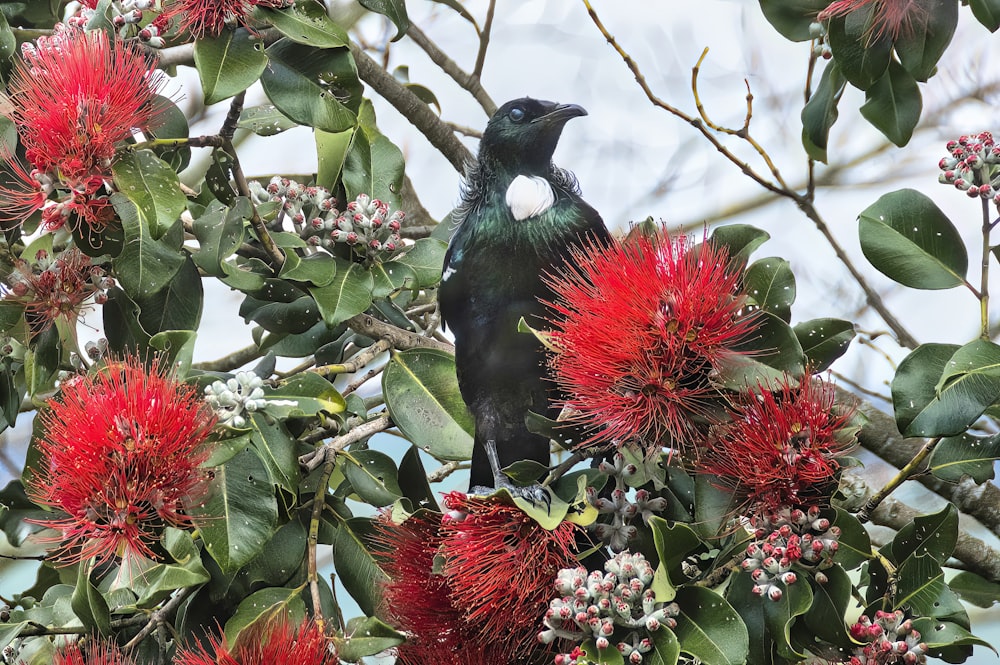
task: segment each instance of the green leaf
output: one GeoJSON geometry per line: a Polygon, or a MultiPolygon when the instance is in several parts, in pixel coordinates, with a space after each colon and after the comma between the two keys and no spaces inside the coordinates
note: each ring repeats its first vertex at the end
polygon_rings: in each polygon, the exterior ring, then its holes
{"type": "Polygon", "coordinates": [[[831,318],[821,318],[802,322],[794,326],[793,330],[802,348],[811,372],[818,373],[826,371],[836,359],[840,357],[846,352],[849,345],[856,335],[854,324],[849,321],[831,318]]]}
{"type": "Polygon", "coordinates": [[[737,572],[731,578],[725,592],[727,600],[739,615],[748,633],[748,644],[747,665],[776,665],[776,660],[773,653],[774,642],[770,637],[764,615],[764,601],[751,591],[755,585],[749,574],[741,574],[737,572]]]}
{"type": "Polygon", "coordinates": [[[810,158],[825,163],[828,159],[827,152],[830,130],[839,117],[838,105],[847,83],[836,62],[830,62],[824,69],[818,86],[802,110],[801,117],[803,128],[802,143],[810,158]]]}
{"type": "Polygon", "coordinates": [[[15,640],[21,631],[31,623],[26,620],[11,624],[5,624],[0,627],[0,650],[4,649],[9,644],[15,640]]]}
{"type": "Polygon", "coordinates": [[[813,597],[810,585],[799,582],[789,585],[782,585],[784,593],[777,602],[766,598],[760,599],[764,606],[765,621],[771,636],[775,643],[777,652],[781,657],[794,661],[804,657],[791,644],[791,627],[796,618],[806,613],[812,604],[813,597]]]}
{"type": "Polygon", "coordinates": [[[994,478],[994,462],[1000,458],[1000,434],[987,437],[978,437],[965,433],[958,436],[946,438],[939,442],[932,453],[928,465],[928,470],[936,477],[947,482],[956,483],[968,475],[979,485],[994,478]]]}
{"type": "Polygon", "coordinates": [[[925,81],[935,73],[937,63],[949,45],[954,34],[958,21],[958,4],[953,2],[936,2],[923,10],[920,20],[914,21],[909,30],[902,30],[895,40],[894,47],[902,66],[918,81],[925,81]]]}
{"type": "Polygon", "coordinates": [[[334,565],[342,583],[363,612],[370,616],[375,614],[381,597],[380,588],[387,578],[361,540],[361,535],[371,532],[371,520],[367,518],[352,518],[340,524],[336,530],[332,544],[334,565]]]}
{"type": "Polygon", "coordinates": [[[680,645],[675,633],[665,626],[654,632],[650,633],[649,637],[653,644],[653,651],[647,655],[643,662],[648,663],[648,665],[675,665],[678,661],[680,653],[680,645]]]}
{"type": "Polygon", "coordinates": [[[888,71],[866,91],[866,101],[860,108],[861,115],[897,146],[902,147],[908,143],[922,112],[922,100],[918,85],[914,77],[895,61],[890,61],[888,71]]]}
{"type": "MultiPolygon", "coordinates": [[[[845,644],[850,642],[844,619],[850,603],[852,583],[850,578],[842,566],[834,565],[821,571],[826,577],[826,581],[820,585],[813,577],[809,578],[813,592],[813,600],[804,617],[804,624],[814,636],[833,644],[845,644]]],[[[796,585],[804,583],[800,578],[796,585]]]]}
{"type": "Polygon", "coordinates": [[[296,43],[284,37],[267,48],[268,63],[260,77],[265,92],[270,100],[284,115],[298,123],[328,132],[339,132],[354,127],[357,118],[356,113],[361,100],[362,89],[353,59],[348,49],[319,49],[296,43]]]}
{"type": "Polygon", "coordinates": [[[343,47],[349,45],[349,37],[346,31],[331,19],[322,5],[316,2],[301,2],[282,9],[273,9],[258,5],[254,8],[256,16],[268,22],[280,32],[293,41],[319,48],[343,47]]]}
{"type": "Polygon", "coordinates": [[[211,193],[221,202],[230,206],[234,206],[238,199],[237,192],[232,182],[234,178],[234,169],[237,164],[237,157],[234,150],[230,147],[218,147],[212,150],[212,161],[205,174],[205,183],[211,193]]]}
{"type": "Polygon", "coordinates": [[[117,160],[113,165],[114,180],[119,190],[125,194],[137,207],[141,217],[147,225],[154,240],[159,240],[177,221],[181,212],[187,207],[187,199],[181,191],[177,174],[173,168],[161,160],[151,150],[139,150],[117,160]]]}
{"type": "MultiPolygon", "coordinates": [[[[649,521],[649,526],[652,532],[657,554],[661,565],[669,574],[671,579],[678,583],[684,581],[685,577],[681,570],[681,564],[690,554],[703,546],[703,542],[696,532],[688,525],[680,522],[670,523],[658,516],[653,516],[649,521]]],[[[664,601],[673,600],[674,592],[671,586],[668,597],[662,598],[657,594],[657,600],[664,601]]]]}
{"type": "Polygon", "coordinates": [[[400,461],[398,481],[404,497],[409,499],[413,507],[424,505],[432,507],[436,506],[435,495],[427,479],[427,474],[419,454],[419,450],[416,446],[410,445],[400,461]]]}
{"type": "Polygon", "coordinates": [[[404,0],[359,0],[360,4],[368,10],[386,16],[396,26],[397,32],[391,41],[396,41],[402,38],[409,28],[410,23],[408,18],[404,0]]]}
{"type": "Polygon", "coordinates": [[[245,90],[259,78],[267,65],[269,59],[265,54],[262,40],[244,28],[233,30],[224,30],[219,36],[196,39],[194,49],[194,60],[201,82],[206,104],[210,105],[231,97],[245,90]]]}
{"type": "Polygon", "coordinates": [[[352,128],[339,132],[332,133],[319,130],[315,130],[315,137],[317,157],[317,169],[316,184],[331,190],[336,186],[344,166],[348,151],[353,142],[353,137],[356,130],[352,128]]]}
{"type": "Polygon", "coordinates": [[[742,665],[746,659],[749,647],[747,630],[740,617],[722,596],[704,587],[683,587],[678,590],[676,601],[681,609],[674,632],[679,641],[682,651],[714,665],[742,665]]]}
{"type": "Polygon", "coordinates": [[[448,244],[433,238],[420,238],[403,254],[395,257],[385,265],[387,269],[391,269],[393,263],[400,263],[410,268],[416,276],[418,287],[427,287],[435,285],[440,282],[444,257],[448,244]]]}
{"type": "Polygon", "coordinates": [[[401,289],[416,288],[417,282],[416,273],[408,266],[397,261],[391,261],[384,263],[377,263],[371,266],[370,271],[373,277],[372,297],[377,299],[386,297],[401,289]]]}
{"type": "Polygon", "coordinates": [[[948,580],[948,586],[964,601],[979,607],[988,609],[1000,603],[1000,584],[988,580],[974,573],[963,571],[948,580]]]}
{"type": "Polygon", "coordinates": [[[369,100],[364,100],[359,114],[360,130],[354,132],[352,141],[343,164],[342,178],[348,200],[354,200],[361,192],[385,202],[393,209],[398,209],[401,201],[399,193],[402,186],[405,164],[402,153],[399,148],[379,131],[375,122],[374,110],[369,100]]]}
{"type": "Polygon", "coordinates": [[[888,34],[882,34],[872,30],[872,18],[875,8],[870,7],[851,12],[842,18],[835,18],[829,22],[827,40],[842,75],[853,85],[862,90],[869,90],[886,72],[890,62],[892,49],[892,42],[888,34]]]}
{"type": "Polygon", "coordinates": [[[970,0],[969,4],[975,18],[992,32],[996,32],[1000,25],[1000,0],[970,0]]]}
{"type": "Polygon", "coordinates": [[[283,114],[273,104],[265,104],[244,109],[240,116],[237,127],[249,130],[260,136],[271,136],[279,134],[287,130],[298,126],[298,124],[283,114]]]}
{"type": "Polygon", "coordinates": [[[209,581],[210,576],[202,563],[198,548],[189,532],[179,529],[167,527],[164,531],[161,541],[175,563],[158,563],[132,580],[131,587],[139,596],[135,604],[140,607],[151,607],[160,602],[174,590],[196,586],[209,581]]]}
{"type": "MultiPolygon", "coordinates": [[[[156,95],[153,99],[152,106],[155,114],[150,126],[145,132],[148,137],[159,139],[185,139],[189,137],[190,130],[187,118],[185,114],[172,99],[161,95],[156,95]]],[[[177,173],[185,169],[190,164],[191,148],[187,145],[162,145],[153,147],[154,152],[162,159],[177,173]]]]}
{"type": "Polygon", "coordinates": [[[266,467],[253,450],[247,448],[214,470],[204,502],[191,507],[192,516],[200,529],[209,552],[224,572],[234,571],[246,564],[261,550],[273,534],[277,520],[277,505],[266,467]]]}
{"type": "Polygon", "coordinates": [[[343,397],[330,382],[318,374],[310,372],[300,372],[283,381],[276,389],[265,389],[266,406],[264,411],[275,418],[282,420],[292,417],[314,416],[321,412],[336,414],[344,411],[346,403],[343,397]]]}
{"type": "Polygon", "coordinates": [[[180,377],[186,376],[190,370],[193,359],[194,346],[197,335],[193,330],[164,330],[153,335],[149,341],[150,349],[160,352],[162,360],[165,364],[176,368],[180,377]]]}
{"type": "Polygon", "coordinates": [[[833,524],[841,530],[841,535],[838,541],[839,546],[834,558],[835,562],[839,564],[846,570],[852,570],[873,557],[870,537],[866,529],[854,515],[840,508],[836,508],[833,524]]]}
{"type": "Polygon", "coordinates": [[[715,227],[708,241],[717,246],[726,248],[731,262],[744,265],[748,262],[750,255],[770,238],[770,234],[763,230],[747,224],[731,224],[715,227]]]}
{"type": "Polygon", "coordinates": [[[250,435],[250,440],[259,457],[267,468],[272,482],[290,493],[294,493],[298,485],[299,473],[296,441],[287,430],[281,419],[276,420],[259,413],[252,413],[249,419],[249,425],[253,428],[250,435]]]}
{"type": "Polygon", "coordinates": [[[282,278],[294,281],[307,283],[317,286],[325,286],[331,283],[337,271],[336,263],[331,256],[321,253],[300,257],[293,252],[289,252],[279,274],[282,278]]]}
{"type": "Polygon", "coordinates": [[[431,349],[414,349],[395,354],[386,366],[382,379],[382,388],[388,410],[393,421],[407,439],[439,460],[470,460],[472,450],[474,425],[459,391],[455,373],[454,358],[451,354],[431,349]]]}
{"type": "Polygon", "coordinates": [[[768,312],[758,312],[752,332],[733,349],[743,353],[720,360],[716,368],[720,372],[717,380],[721,385],[734,390],[742,390],[748,386],[769,385],[785,380],[787,376],[801,376],[804,370],[805,355],[793,330],[785,321],[768,312]]]}
{"type": "Polygon", "coordinates": [[[968,255],[959,232],[948,218],[929,197],[915,190],[903,189],[884,195],[859,215],[859,235],[862,251],[875,268],[898,283],[917,289],[948,289],[963,284],[968,267],[968,255]]]}
{"type": "Polygon", "coordinates": [[[239,198],[236,207],[229,208],[217,201],[212,201],[208,207],[192,224],[193,233],[198,241],[199,249],[191,255],[197,267],[216,278],[227,275],[221,264],[233,254],[243,241],[245,218],[251,215],[249,203],[245,198],[239,198]]]}
{"type": "Polygon", "coordinates": [[[372,656],[402,644],[405,640],[405,635],[396,631],[387,624],[375,617],[364,617],[360,622],[349,622],[347,639],[339,644],[338,653],[340,660],[348,662],[358,662],[365,657],[372,656]]]}
{"type": "Polygon", "coordinates": [[[164,331],[196,331],[199,326],[203,303],[203,284],[195,264],[185,255],[181,267],[165,287],[148,296],[138,295],[131,298],[139,310],[137,319],[144,333],[151,338],[164,331]]]}
{"type": "Polygon", "coordinates": [[[933,556],[910,556],[897,569],[895,577],[897,585],[894,601],[895,608],[904,608],[913,616],[931,617],[954,622],[966,628],[970,628],[968,615],[957,595],[946,585],[940,563],[933,556]]]}
{"type": "Polygon", "coordinates": [[[136,207],[124,194],[116,193],[111,196],[111,200],[117,214],[120,218],[126,242],[120,254],[113,259],[114,270],[122,289],[132,297],[148,297],[166,286],[185,262],[185,253],[179,249],[166,244],[167,236],[160,240],[153,240],[136,207]]]}
{"type": "Polygon", "coordinates": [[[749,302],[787,322],[790,318],[790,309],[796,297],[795,279],[787,260],[776,257],[771,257],[757,260],[747,268],[744,277],[745,292],[749,295],[749,302]]]}
{"type": "Polygon", "coordinates": [[[374,283],[372,274],[360,264],[335,257],[336,271],[331,282],[324,286],[310,286],[308,289],[317,305],[321,316],[328,326],[335,326],[350,318],[367,310],[372,305],[372,291],[374,283]]]}
{"type": "Polygon", "coordinates": [[[698,474],[695,478],[695,521],[692,527],[703,540],[712,540],[719,536],[728,526],[729,519],[735,514],[735,510],[739,501],[733,492],[722,489],[713,484],[713,478],[705,474],[698,474]]]}
{"type": "Polygon", "coordinates": [[[235,613],[226,623],[224,633],[227,644],[235,651],[239,644],[240,637],[251,627],[265,625],[276,617],[287,612],[293,624],[299,623],[305,617],[305,605],[301,597],[301,588],[292,588],[272,587],[259,590],[251,594],[241,601],[235,613]]]}
{"type": "Polygon", "coordinates": [[[372,450],[359,450],[338,455],[338,465],[354,490],[364,502],[376,507],[388,506],[403,497],[403,493],[399,485],[397,468],[392,458],[380,452],[372,450]]]}
{"type": "Polygon", "coordinates": [[[961,348],[943,344],[923,344],[902,361],[892,382],[892,396],[896,419],[901,432],[907,436],[954,436],[962,433],[982,415],[986,409],[1000,399],[1000,346],[983,340],[977,340],[961,348]]]}
{"type": "Polygon", "coordinates": [[[76,586],[72,595],[71,604],[73,611],[86,628],[93,630],[102,635],[111,635],[110,611],[106,601],[99,591],[90,581],[91,564],[85,561],[80,563],[76,586]]]}
{"type": "Polygon", "coordinates": [[[782,36],[792,41],[807,41],[811,39],[810,25],[814,22],[817,14],[829,5],[828,0],[759,0],[760,7],[766,19],[782,36]]]}
{"type": "MultiPolygon", "coordinates": [[[[990,649],[996,653],[996,649],[984,640],[972,634],[966,629],[952,622],[940,621],[928,617],[913,619],[913,628],[920,633],[922,642],[926,643],[932,657],[947,647],[980,645],[990,649]]],[[[965,659],[959,660],[953,660],[949,658],[947,662],[964,662],[965,659]]]]}
{"type": "Polygon", "coordinates": [[[898,531],[891,544],[890,551],[894,562],[900,566],[911,557],[932,557],[938,561],[946,561],[951,555],[958,540],[958,512],[954,505],[949,503],[938,513],[916,517],[913,521],[898,531]]]}

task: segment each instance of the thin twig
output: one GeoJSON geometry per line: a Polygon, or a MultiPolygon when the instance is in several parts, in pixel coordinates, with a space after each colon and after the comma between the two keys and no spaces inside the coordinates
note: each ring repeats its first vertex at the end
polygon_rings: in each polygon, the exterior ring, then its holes
{"type": "Polygon", "coordinates": [[[149,615],[147,623],[143,627],[124,647],[127,650],[134,648],[148,636],[161,624],[167,622],[171,614],[175,612],[187,597],[200,587],[188,587],[180,590],[172,597],[159,609],[149,615]]]}
{"type": "Polygon", "coordinates": [[[384,371],[385,365],[373,368],[347,385],[340,393],[345,396],[352,393],[384,371]]]}
{"type": "Polygon", "coordinates": [[[335,467],[334,460],[331,458],[324,463],[323,470],[318,481],[316,492],[313,503],[309,529],[307,549],[307,559],[308,579],[314,615],[318,624],[323,625],[322,607],[320,594],[317,561],[318,533],[323,511],[326,504],[325,498],[329,482],[335,467]]]}
{"type": "Polygon", "coordinates": [[[462,88],[470,93],[483,109],[487,116],[492,116],[498,107],[483,87],[478,77],[465,71],[436,45],[422,30],[415,25],[411,25],[407,34],[428,56],[438,67],[450,77],[462,88]]]}
{"type": "Polygon", "coordinates": [[[427,474],[427,479],[429,483],[433,483],[442,481],[456,471],[462,469],[469,468],[470,464],[456,461],[452,461],[442,465],[437,469],[427,474]]]}
{"type": "Polygon", "coordinates": [[[885,499],[904,482],[920,470],[924,462],[933,451],[937,444],[941,441],[943,437],[937,437],[928,441],[912,459],[909,463],[899,470],[895,477],[870,498],[857,513],[856,517],[862,524],[870,520],[869,514],[885,499]]]}
{"type": "Polygon", "coordinates": [[[345,434],[332,440],[321,447],[299,458],[299,463],[310,473],[326,462],[333,459],[336,453],[350,445],[368,438],[391,427],[393,423],[388,415],[384,415],[358,425],[352,428],[345,434]]]}
{"type": "Polygon", "coordinates": [[[225,372],[238,368],[248,363],[261,357],[261,350],[255,345],[250,345],[229,354],[221,358],[214,360],[201,362],[192,364],[192,368],[204,371],[225,372]]]}
{"type": "Polygon", "coordinates": [[[475,64],[473,71],[473,75],[477,80],[481,78],[485,62],[487,52],[490,40],[491,32],[496,6],[496,0],[490,0],[484,24],[480,34],[480,43],[475,64]]]}
{"type": "Polygon", "coordinates": [[[431,348],[453,353],[453,345],[446,343],[411,332],[379,320],[367,314],[360,314],[348,320],[348,324],[354,331],[374,339],[384,339],[391,343],[392,347],[397,350],[403,350],[415,348],[431,348]]]}
{"type": "Polygon", "coordinates": [[[379,355],[391,349],[393,344],[387,339],[384,338],[379,340],[370,346],[362,350],[349,360],[340,364],[332,364],[314,367],[311,371],[326,377],[336,374],[347,374],[357,372],[373,360],[379,355]]]}

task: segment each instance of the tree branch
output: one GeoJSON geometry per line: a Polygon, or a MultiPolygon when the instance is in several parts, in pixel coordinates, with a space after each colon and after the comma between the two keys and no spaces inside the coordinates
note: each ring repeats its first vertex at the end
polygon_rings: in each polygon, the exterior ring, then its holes
{"type": "Polygon", "coordinates": [[[495,113],[497,106],[481,84],[479,77],[465,71],[436,45],[426,34],[415,25],[411,25],[407,34],[428,56],[438,67],[450,77],[462,88],[470,93],[483,109],[487,116],[491,116],[495,113]]]}
{"type": "Polygon", "coordinates": [[[367,314],[360,314],[346,321],[350,328],[359,333],[374,339],[384,339],[391,343],[392,347],[398,350],[403,350],[415,348],[433,348],[451,353],[454,349],[452,345],[408,331],[377,319],[367,314]]]}

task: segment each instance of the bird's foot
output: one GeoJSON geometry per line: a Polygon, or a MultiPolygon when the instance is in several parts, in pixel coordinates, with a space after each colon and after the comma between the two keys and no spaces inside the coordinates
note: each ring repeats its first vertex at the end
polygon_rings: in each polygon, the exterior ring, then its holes
{"type": "Polygon", "coordinates": [[[537,483],[525,486],[514,484],[503,472],[500,466],[495,440],[488,440],[485,444],[486,452],[494,478],[494,488],[488,488],[478,486],[470,488],[470,494],[490,494],[499,489],[504,489],[513,497],[523,499],[536,506],[544,506],[548,512],[552,503],[552,497],[549,489],[537,483]]]}

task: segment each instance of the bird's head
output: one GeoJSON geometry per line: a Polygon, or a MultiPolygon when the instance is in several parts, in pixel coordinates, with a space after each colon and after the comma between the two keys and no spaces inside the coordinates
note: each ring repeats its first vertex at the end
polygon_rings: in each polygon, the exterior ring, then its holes
{"type": "Polygon", "coordinates": [[[552,157],[565,123],[572,118],[588,114],[583,108],[574,104],[562,104],[529,98],[522,98],[507,102],[497,110],[490,120],[484,132],[479,151],[479,161],[515,174],[536,175],[545,176],[549,171],[552,157]]]}

